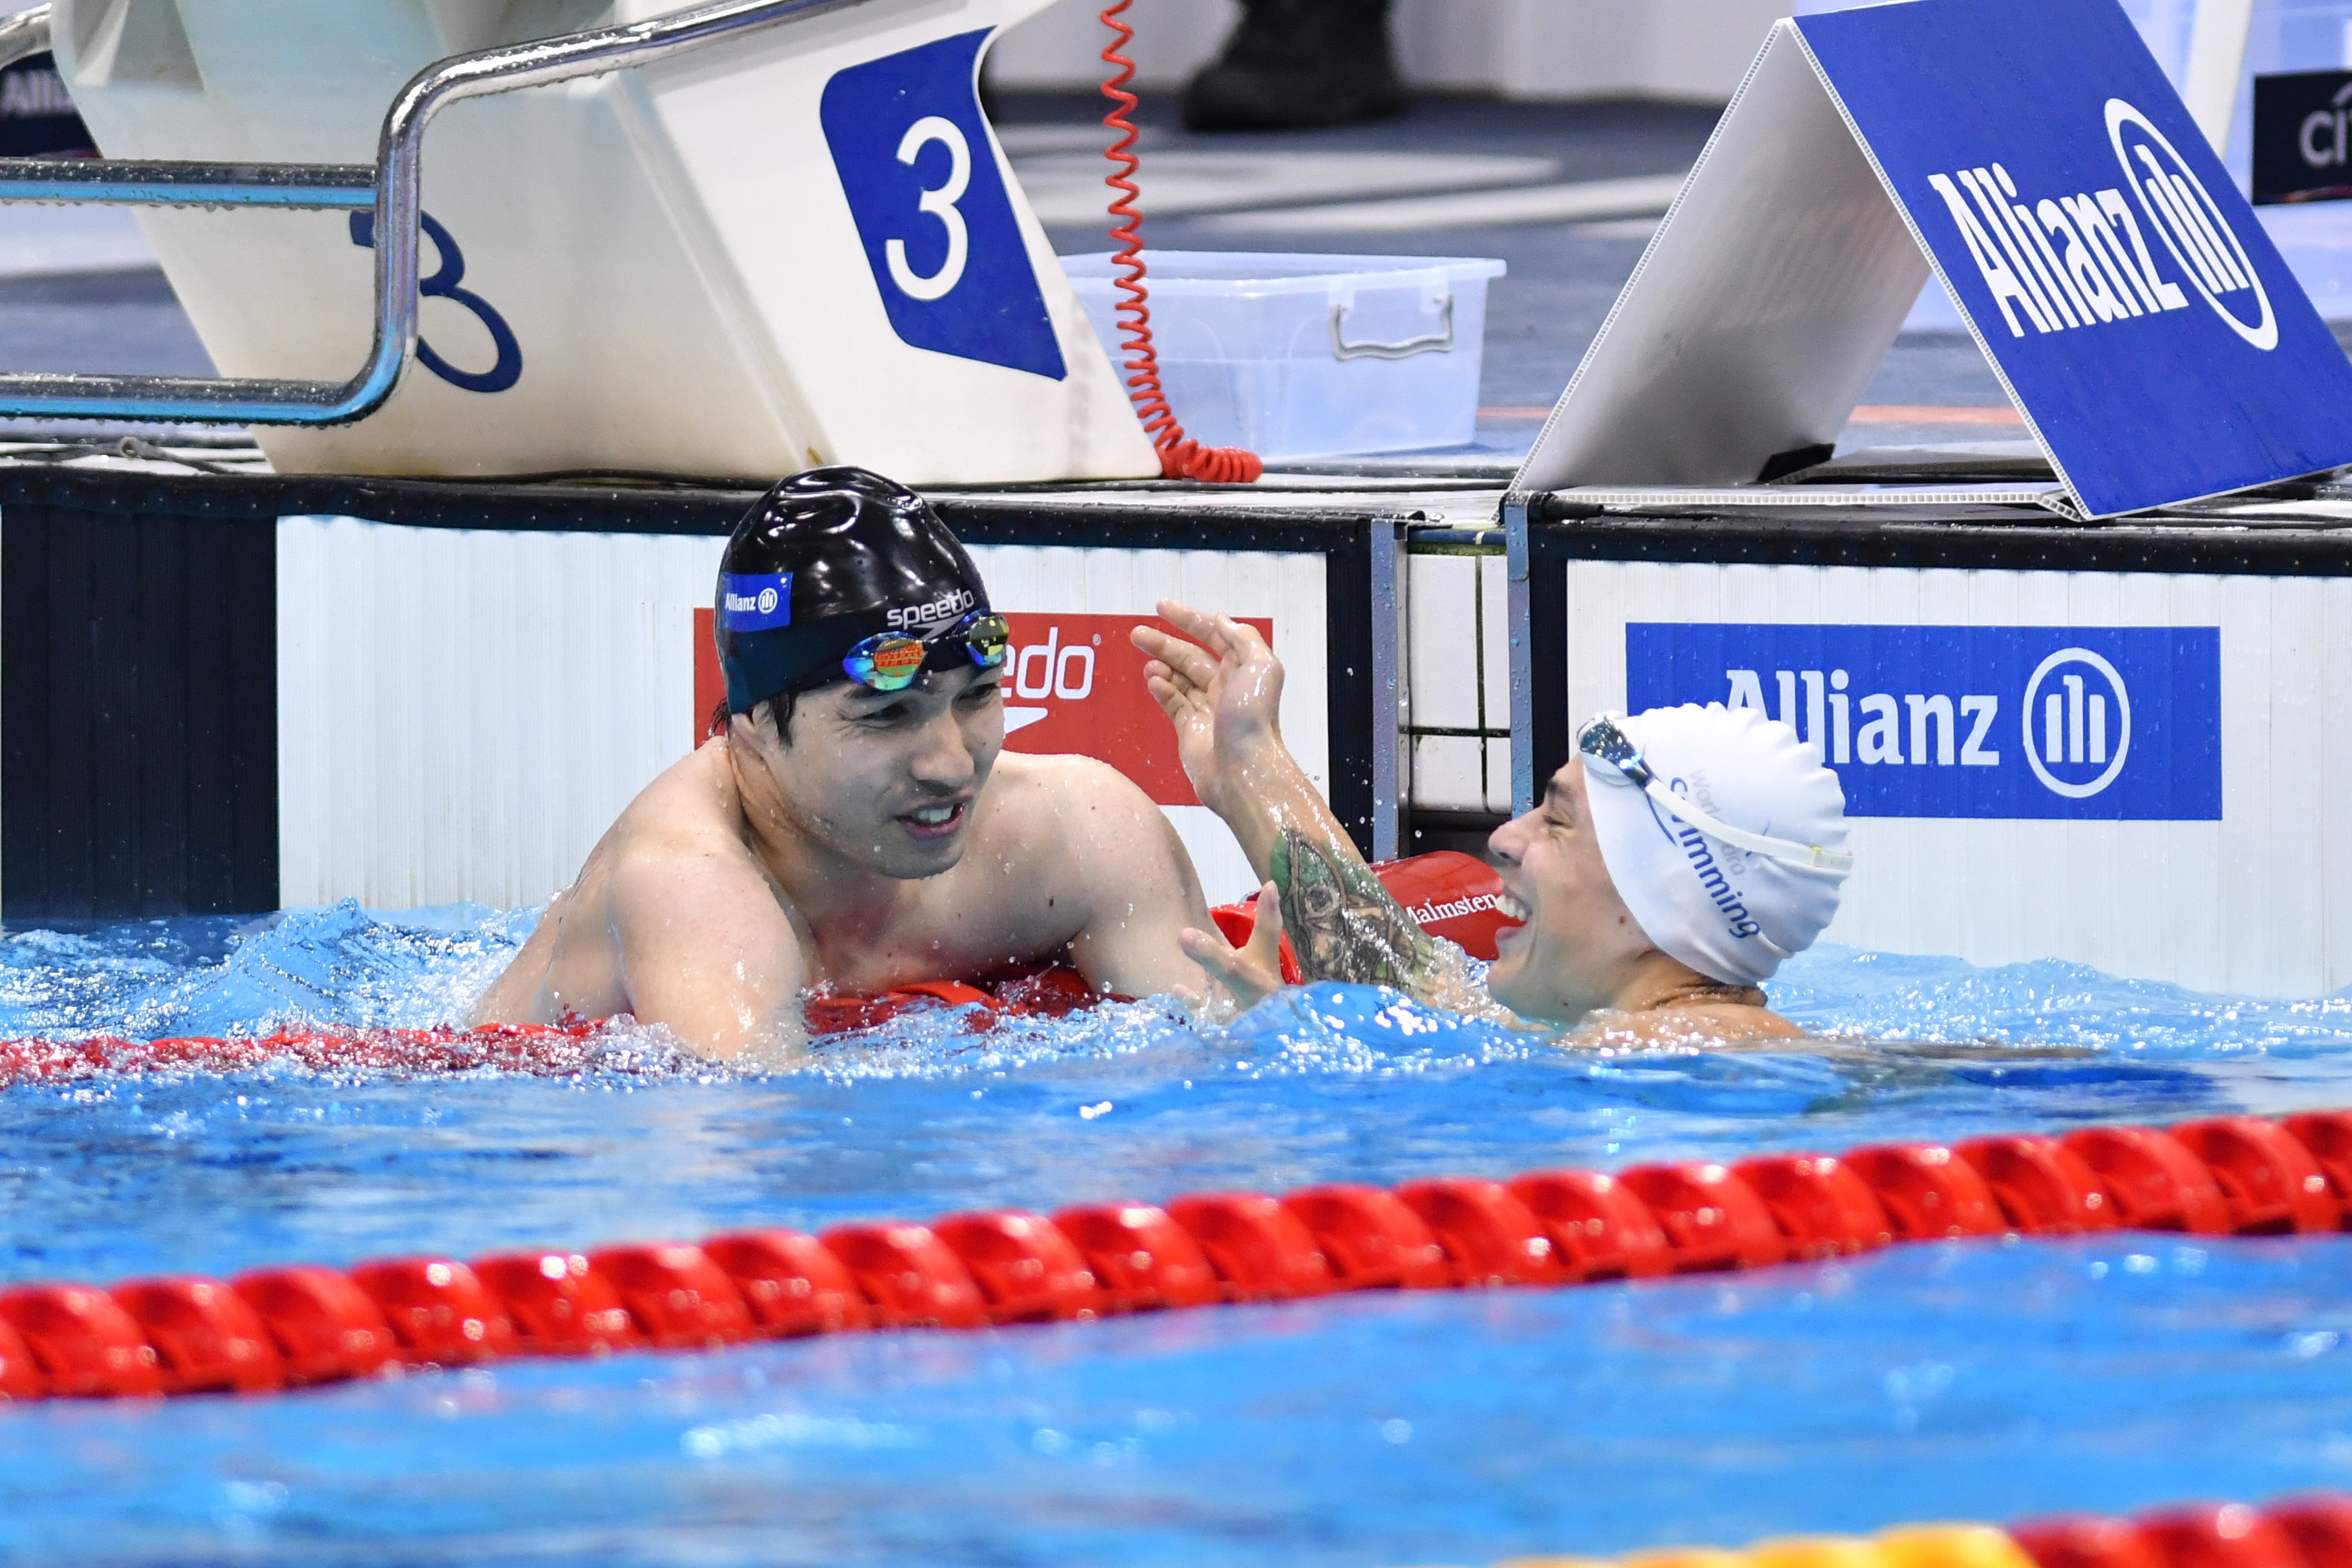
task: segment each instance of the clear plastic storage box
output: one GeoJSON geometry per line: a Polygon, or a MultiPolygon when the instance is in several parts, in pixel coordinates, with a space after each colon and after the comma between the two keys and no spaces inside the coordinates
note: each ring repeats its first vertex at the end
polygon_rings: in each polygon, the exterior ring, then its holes
{"type": "MultiPolygon", "coordinates": [[[[1242,446],[1270,460],[1413,450],[1468,444],[1475,436],[1488,280],[1506,272],[1502,260],[1480,258],[1164,251],[1145,253],[1150,320],[1166,392],[1189,437],[1209,446],[1242,446]]],[[[1104,254],[1063,258],[1071,284],[1116,366],[1124,364],[1112,258],[1104,254]]]]}

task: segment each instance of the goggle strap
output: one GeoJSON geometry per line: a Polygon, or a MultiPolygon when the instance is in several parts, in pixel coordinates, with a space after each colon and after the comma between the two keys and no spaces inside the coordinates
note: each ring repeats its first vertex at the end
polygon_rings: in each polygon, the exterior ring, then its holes
{"type": "Polygon", "coordinates": [[[1842,873],[1850,871],[1854,863],[1854,855],[1746,831],[1724,823],[1673,792],[1654,775],[1643,787],[1645,794],[1665,811],[1707,836],[1735,847],[1789,864],[1842,873]]]}

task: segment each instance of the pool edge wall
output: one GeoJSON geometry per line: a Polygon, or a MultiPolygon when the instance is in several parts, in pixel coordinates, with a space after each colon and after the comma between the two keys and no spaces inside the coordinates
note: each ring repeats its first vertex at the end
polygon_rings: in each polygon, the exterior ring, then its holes
{"type": "MultiPolygon", "coordinates": [[[[1537,778],[1566,760],[1576,717],[1656,694],[1656,679],[1629,679],[1629,626],[1748,624],[1891,628],[2086,627],[2083,642],[2122,628],[2217,629],[2219,803],[2165,807],[2136,819],[1936,813],[1850,817],[1858,866],[1824,940],[1882,952],[1945,954],[1989,965],[2061,958],[2120,976],[2259,996],[2319,996],[2352,985],[2352,834],[2327,831],[2334,806],[2352,793],[2352,541],[2320,523],[2251,528],[2210,516],[2136,518],[2081,526],[2024,509],[1672,508],[1543,519],[1540,497],[1528,542],[1537,778]]],[[[1780,708],[1773,669],[1759,669],[1768,712],[1780,708]]],[[[2020,745],[2015,716],[2003,713],[1999,745],[2020,745]]],[[[1721,688],[1672,700],[1726,699],[1721,688]]]]}
{"type": "MultiPolygon", "coordinates": [[[[567,883],[618,809],[698,738],[695,609],[707,610],[719,545],[756,491],[79,471],[0,464],[0,917],[17,924],[270,910],[352,899],[368,907],[537,903],[567,883]]],[[[1372,659],[1367,600],[1370,524],[1363,511],[1220,507],[1206,516],[1092,494],[1083,507],[1021,495],[941,496],[940,510],[980,562],[1000,609],[1090,616],[1098,641],[1169,594],[1268,619],[1291,672],[1285,729],[1359,838],[1370,844],[1372,659]]],[[[1221,825],[1196,805],[1166,806],[1218,898],[1255,885],[1221,825]]]]}

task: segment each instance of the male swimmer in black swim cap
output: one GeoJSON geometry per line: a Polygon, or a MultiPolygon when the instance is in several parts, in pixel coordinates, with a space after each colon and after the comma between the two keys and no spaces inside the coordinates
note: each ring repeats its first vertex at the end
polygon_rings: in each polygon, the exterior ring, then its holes
{"type": "Polygon", "coordinates": [[[804,1041],[800,994],[820,982],[857,995],[923,980],[976,978],[1013,963],[1062,958],[1102,992],[1140,996],[1202,984],[1202,973],[1180,950],[1179,932],[1209,921],[1203,896],[1182,843],[1143,791],[1105,764],[1077,756],[1002,755],[1007,634],[970,558],[921,497],[864,469],[815,469],[778,484],[735,530],[722,562],[715,622],[727,689],[725,733],[658,777],[625,811],[476,1010],[479,1021],[544,1022],[626,1015],[665,1025],[701,1054],[758,1065],[786,1065],[804,1041]]]}

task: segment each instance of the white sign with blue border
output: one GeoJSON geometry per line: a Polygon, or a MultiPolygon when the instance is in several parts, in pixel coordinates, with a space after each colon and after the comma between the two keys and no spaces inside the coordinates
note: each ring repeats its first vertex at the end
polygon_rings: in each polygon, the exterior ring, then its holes
{"type": "Polygon", "coordinates": [[[1794,24],[1819,71],[2063,478],[2092,515],[2113,515],[2352,464],[2352,363],[2329,332],[2116,0],[1914,0],[1800,18],[1794,24]]]}

